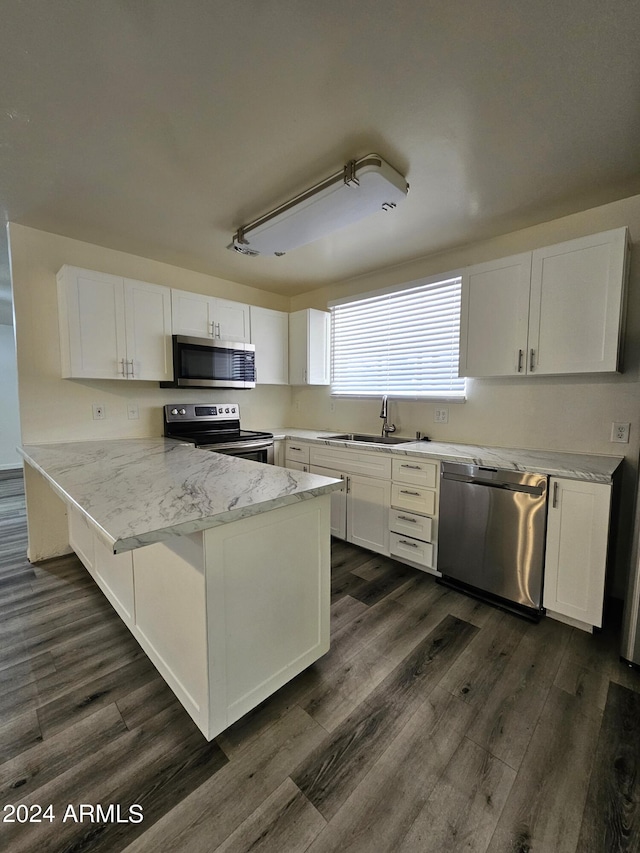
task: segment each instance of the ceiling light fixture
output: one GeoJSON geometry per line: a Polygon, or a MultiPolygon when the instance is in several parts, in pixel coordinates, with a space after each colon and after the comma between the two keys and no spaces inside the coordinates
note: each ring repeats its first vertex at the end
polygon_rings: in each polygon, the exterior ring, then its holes
{"type": "Polygon", "coordinates": [[[252,256],[269,254],[279,256],[290,250],[322,238],[379,210],[390,211],[407,195],[409,186],[404,177],[377,154],[370,154],[365,157],[347,162],[343,169],[268,213],[238,229],[229,248],[241,254],[252,256]]]}

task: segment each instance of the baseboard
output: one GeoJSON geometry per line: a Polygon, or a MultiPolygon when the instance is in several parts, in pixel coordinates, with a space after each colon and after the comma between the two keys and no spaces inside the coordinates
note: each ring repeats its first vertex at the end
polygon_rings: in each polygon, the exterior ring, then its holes
{"type": "Polygon", "coordinates": [[[0,480],[7,479],[11,479],[23,477],[23,467],[7,466],[0,466],[0,480]]]}

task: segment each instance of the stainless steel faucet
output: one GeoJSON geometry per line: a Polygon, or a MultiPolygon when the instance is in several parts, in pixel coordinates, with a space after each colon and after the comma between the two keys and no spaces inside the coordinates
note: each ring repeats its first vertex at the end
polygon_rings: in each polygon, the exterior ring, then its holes
{"type": "Polygon", "coordinates": [[[388,416],[388,399],[387,395],[383,395],[382,400],[382,406],[380,416],[383,420],[381,434],[383,437],[387,435],[396,431],[396,427],[395,424],[388,424],[387,418],[388,416]]]}

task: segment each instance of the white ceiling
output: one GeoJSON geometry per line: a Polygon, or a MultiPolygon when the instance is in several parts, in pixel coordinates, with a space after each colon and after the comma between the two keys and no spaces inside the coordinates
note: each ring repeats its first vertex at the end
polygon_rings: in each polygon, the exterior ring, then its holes
{"type": "Polygon", "coordinates": [[[9,0],[3,4],[0,34],[0,207],[6,219],[282,293],[294,293],[640,192],[640,0],[484,0],[474,3],[437,0],[153,0],[9,0]],[[345,161],[375,150],[408,178],[411,193],[393,214],[378,213],[323,240],[281,257],[242,258],[225,249],[236,228],[340,168],[345,161]]]}

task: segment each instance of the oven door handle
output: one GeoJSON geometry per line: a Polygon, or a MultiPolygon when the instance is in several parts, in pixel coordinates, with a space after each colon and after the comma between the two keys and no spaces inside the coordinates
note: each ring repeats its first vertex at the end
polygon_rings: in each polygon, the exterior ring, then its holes
{"type": "Polygon", "coordinates": [[[267,449],[273,445],[273,441],[242,441],[204,445],[200,445],[200,449],[205,449],[214,451],[218,449],[221,450],[258,450],[267,449]]]}

